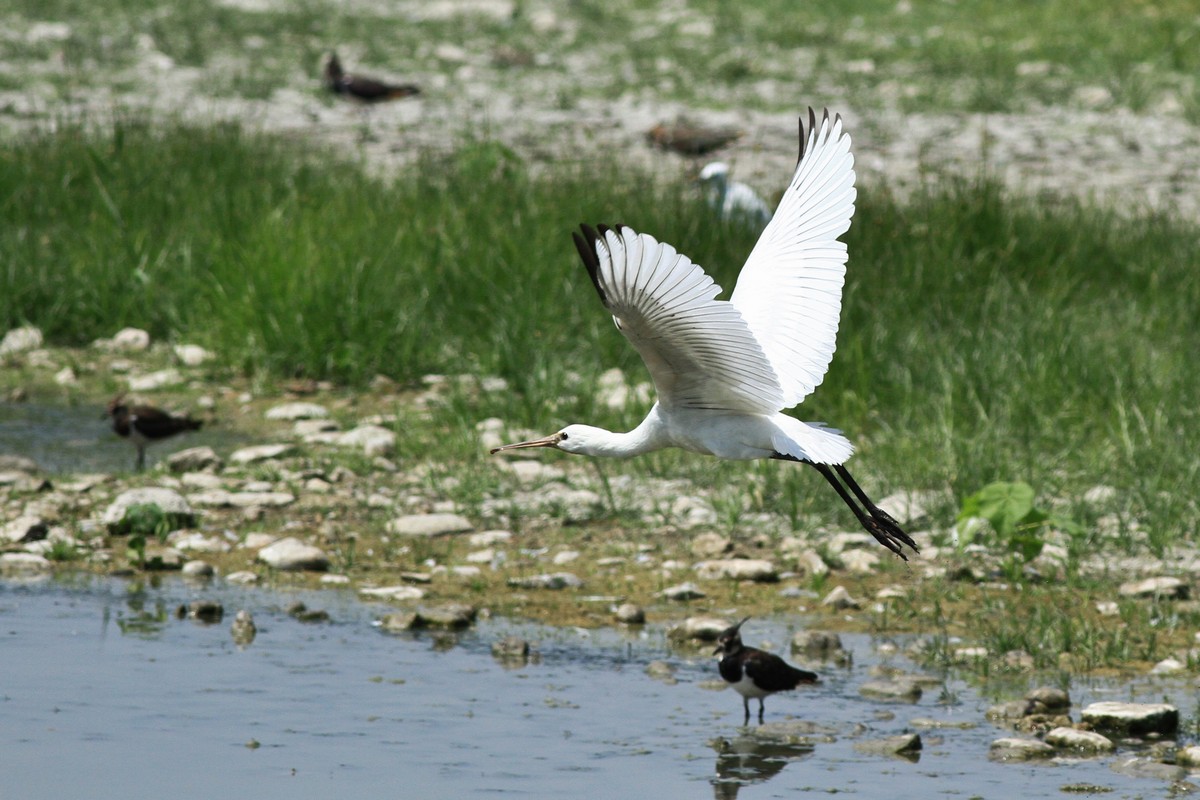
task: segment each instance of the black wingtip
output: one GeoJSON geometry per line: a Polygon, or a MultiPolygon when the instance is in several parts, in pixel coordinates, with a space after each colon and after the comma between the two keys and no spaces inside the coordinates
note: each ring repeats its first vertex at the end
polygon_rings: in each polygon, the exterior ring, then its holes
{"type": "MultiPolygon", "coordinates": [[[[797,161],[797,165],[802,161],[806,151],[807,139],[804,123],[803,114],[799,119],[799,155],[797,161]]],[[[816,130],[818,126],[817,116],[814,108],[810,106],[808,110],[809,122],[809,132],[816,130]]],[[[830,118],[830,114],[828,108],[824,108],[822,114],[821,123],[827,122],[830,118]]],[[[834,114],[834,122],[838,119],[839,115],[834,114]]]]}
{"type": "Polygon", "coordinates": [[[607,306],[608,299],[599,277],[600,262],[596,250],[596,244],[610,228],[602,223],[597,229],[585,224],[581,224],[580,231],[573,233],[573,241],[602,302],[607,306]]]}

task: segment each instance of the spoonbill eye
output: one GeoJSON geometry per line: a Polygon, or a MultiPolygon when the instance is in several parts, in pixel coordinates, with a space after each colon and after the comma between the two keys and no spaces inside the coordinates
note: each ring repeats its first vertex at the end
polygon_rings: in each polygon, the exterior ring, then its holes
{"type": "Polygon", "coordinates": [[[566,441],[569,437],[567,433],[563,432],[561,434],[561,439],[562,441],[566,441]]]}

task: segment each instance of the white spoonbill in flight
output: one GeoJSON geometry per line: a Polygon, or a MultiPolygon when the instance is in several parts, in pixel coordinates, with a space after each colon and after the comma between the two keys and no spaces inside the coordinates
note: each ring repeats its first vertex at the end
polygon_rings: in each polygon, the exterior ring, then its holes
{"type": "Polygon", "coordinates": [[[582,226],[573,238],[603,304],[647,365],[658,399],[644,420],[633,430],[622,434],[575,423],[547,437],[498,447],[490,452],[543,446],[589,456],[628,457],[672,446],[735,461],[770,457],[812,465],[834,488],[865,529],[892,552],[907,560],[901,545],[919,549],[894,519],[872,502],[843,465],[854,447],[839,431],[780,413],[800,403],[823,379],[835,349],[848,248],[837,238],[848,230],[856,200],[854,161],[840,117],[825,112],[820,122],[810,108],[808,132],[800,122],[800,160],[777,210],[750,254],[729,301],[715,299],[721,290],[703,269],[665,243],[624,226],[582,226]]]}

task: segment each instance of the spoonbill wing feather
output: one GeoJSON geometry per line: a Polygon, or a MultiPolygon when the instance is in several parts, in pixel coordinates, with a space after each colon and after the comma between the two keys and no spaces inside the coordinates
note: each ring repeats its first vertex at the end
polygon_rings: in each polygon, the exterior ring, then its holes
{"type": "Polygon", "coordinates": [[[848,249],[836,238],[848,231],[856,197],[854,164],[849,134],[843,131],[840,117],[825,113],[820,122],[810,108],[807,138],[802,119],[800,127],[801,154],[796,170],[773,217],[745,263],[730,301],[740,312],[777,376],[782,390],[780,409],[797,405],[822,382],[835,350],[848,249]]]}
{"type": "Polygon", "coordinates": [[[721,289],[703,269],[669,245],[624,226],[591,228],[582,225],[582,233],[575,233],[576,245],[601,298],[619,328],[638,351],[651,374],[661,406],[735,410],[753,413],[773,413],[782,407],[782,389],[772,367],[738,309],[729,302],[715,300],[721,289]]]}

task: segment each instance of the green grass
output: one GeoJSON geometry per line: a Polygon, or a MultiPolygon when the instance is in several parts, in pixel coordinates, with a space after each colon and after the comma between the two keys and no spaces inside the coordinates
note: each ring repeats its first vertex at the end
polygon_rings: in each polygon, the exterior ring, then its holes
{"type": "MultiPolygon", "coordinates": [[[[416,452],[478,458],[473,422],[490,415],[542,430],[583,419],[622,429],[638,420],[595,403],[592,379],[614,364],[641,381],[642,365],[604,313],[573,250],[569,232],[579,222],[621,221],[680,245],[729,289],[754,237],[710,224],[689,186],[601,168],[610,160],[601,152],[590,166],[530,167],[501,146],[467,139],[452,156],[428,157],[392,182],[365,177],[358,164],[228,126],[204,129],[126,122],[102,134],[73,129],[6,144],[0,150],[0,195],[7,224],[0,231],[0,329],[33,322],[56,344],[80,346],[129,324],[147,329],[158,339],[199,342],[218,351],[233,371],[266,380],[304,375],[360,385],[379,372],[412,386],[426,373],[500,375],[510,382],[509,392],[461,392],[407,439],[416,452]]],[[[1082,204],[1016,199],[986,180],[941,182],[902,202],[882,190],[863,190],[848,241],[851,259],[837,356],[825,383],[797,414],[846,428],[865,457],[854,466],[868,486],[949,489],[959,500],[993,480],[1025,480],[1039,491],[1039,505],[1069,504],[1094,484],[1111,484],[1121,492],[1118,510],[1139,521],[1157,547],[1196,535],[1200,378],[1189,362],[1200,349],[1200,281],[1194,269],[1195,228],[1159,215],[1126,219],[1082,204]]],[[[828,498],[775,465],[732,465],[665,452],[633,461],[628,468],[650,474],[687,476],[708,485],[747,485],[746,510],[782,510],[796,520],[830,518],[828,498]]],[[[725,518],[738,518],[732,499],[722,505],[725,518]]],[[[1084,538],[1079,552],[1099,545],[1084,538]]]]}

